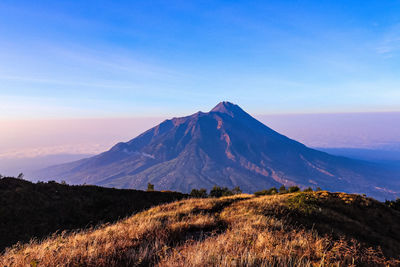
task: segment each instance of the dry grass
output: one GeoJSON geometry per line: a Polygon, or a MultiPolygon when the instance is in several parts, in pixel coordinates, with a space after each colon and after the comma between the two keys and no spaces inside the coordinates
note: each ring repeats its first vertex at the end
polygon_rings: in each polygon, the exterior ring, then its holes
{"type": "MultiPolygon", "coordinates": [[[[299,194],[289,194],[255,198],[249,195],[241,195],[216,199],[191,199],[155,207],[112,225],[106,225],[97,229],[66,235],[56,235],[41,242],[34,242],[7,250],[0,258],[0,266],[146,266],[150,265],[169,266],[321,266],[342,265],[395,266],[400,264],[395,258],[388,258],[376,247],[371,247],[366,243],[357,241],[347,234],[337,238],[319,233],[315,228],[295,223],[301,211],[290,208],[291,199],[299,194]]],[[[318,205],[334,199],[345,205],[356,205],[354,201],[371,201],[367,199],[356,200],[354,195],[336,195],[328,193],[312,193],[318,205]]],[[[318,216],[326,216],[331,211],[321,210],[316,205],[318,216]]],[[[304,218],[314,218],[312,214],[303,214],[304,218]]]]}

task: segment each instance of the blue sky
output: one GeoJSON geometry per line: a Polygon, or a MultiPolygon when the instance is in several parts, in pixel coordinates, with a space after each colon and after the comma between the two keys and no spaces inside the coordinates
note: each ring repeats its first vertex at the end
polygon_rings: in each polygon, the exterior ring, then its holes
{"type": "Polygon", "coordinates": [[[283,113],[319,113],[400,111],[400,1],[174,1],[23,1],[1,0],[0,7],[0,119],[159,116],[180,116],[200,110],[207,111],[220,101],[227,100],[237,103],[252,114],[283,113]]]}

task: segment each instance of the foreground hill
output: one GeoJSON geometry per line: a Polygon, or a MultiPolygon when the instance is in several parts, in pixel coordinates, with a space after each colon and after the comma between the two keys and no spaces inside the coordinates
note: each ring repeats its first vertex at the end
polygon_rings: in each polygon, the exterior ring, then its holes
{"type": "Polygon", "coordinates": [[[190,116],[168,120],[125,143],[119,143],[109,150],[99,155],[78,161],[48,168],[37,174],[38,178],[64,179],[73,184],[93,184],[110,187],[144,189],[150,181],[157,189],[189,192],[193,188],[211,188],[215,185],[230,187],[240,186],[244,192],[254,192],[264,188],[295,185],[354,193],[365,193],[381,200],[394,198],[400,195],[400,172],[391,172],[374,164],[331,155],[307,147],[274,131],[251,116],[238,106],[228,102],[221,102],[208,113],[199,112],[190,116]]]}
{"type": "Polygon", "coordinates": [[[400,213],[375,200],[356,195],[320,191],[258,197],[247,195],[240,195],[215,199],[189,199],[162,205],[140,213],[111,225],[106,225],[95,229],[67,235],[54,236],[40,243],[33,243],[11,249],[0,257],[0,266],[103,266],[278,266],[361,266],[398,266],[400,262],[400,213]]]}
{"type": "Polygon", "coordinates": [[[101,223],[112,222],[142,210],[161,203],[171,202],[183,198],[184,194],[173,192],[146,192],[134,190],[122,190],[92,186],[72,186],[60,184],[53,182],[36,184],[19,179],[11,178],[2,178],[0,182],[0,251],[6,247],[14,244],[19,241],[26,242],[34,237],[42,238],[54,232],[95,226],[101,223]]]}

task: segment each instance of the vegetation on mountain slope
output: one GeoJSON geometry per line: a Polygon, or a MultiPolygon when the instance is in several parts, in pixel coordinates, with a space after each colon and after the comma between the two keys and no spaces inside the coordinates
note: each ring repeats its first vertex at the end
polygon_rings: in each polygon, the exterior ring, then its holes
{"type": "Polygon", "coordinates": [[[42,238],[56,231],[70,230],[98,225],[102,223],[113,222],[131,215],[134,213],[159,204],[173,201],[184,198],[184,194],[173,192],[146,192],[135,190],[122,190],[92,186],[72,186],[55,182],[41,183],[33,183],[23,180],[9,177],[0,179],[0,251],[6,247],[14,244],[19,241],[28,242],[32,237],[42,238]]]}
{"type": "Polygon", "coordinates": [[[339,264],[343,266],[365,265],[372,266],[396,266],[400,264],[400,212],[372,199],[357,195],[319,191],[317,192],[301,192],[271,195],[257,197],[243,194],[219,198],[208,198],[188,199],[155,207],[137,214],[111,225],[104,225],[98,228],[75,233],[55,235],[41,242],[34,242],[9,249],[0,257],[0,266],[146,266],[151,265],[170,266],[327,266],[339,264]]]}

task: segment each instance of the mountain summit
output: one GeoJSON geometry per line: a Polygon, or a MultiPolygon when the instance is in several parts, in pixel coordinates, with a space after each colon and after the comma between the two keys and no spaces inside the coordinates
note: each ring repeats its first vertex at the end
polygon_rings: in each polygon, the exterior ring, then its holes
{"type": "Polygon", "coordinates": [[[373,164],[330,155],[307,147],[300,143],[278,133],[257,120],[236,105],[229,102],[221,102],[208,113],[199,112],[189,116],[167,120],[127,142],[118,143],[108,151],[93,157],[74,162],[51,167],[40,172],[40,178],[59,178],[75,184],[87,183],[111,187],[145,189],[148,183],[154,184],[157,190],[174,190],[188,192],[193,188],[210,188],[215,185],[231,187],[239,186],[246,192],[252,192],[273,186],[292,185],[319,187],[330,190],[371,194],[378,198],[393,198],[397,193],[389,190],[385,171],[373,164]]]}
{"type": "Polygon", "coordinates": [[[233,117],[236,116],[244,115],[251,116],[248,114],[237,105],[234,104],[230,102],[224,101],[225,102],[221,102],[214,107],[210,112],[218,112],[227,114],[233,117]]]}

